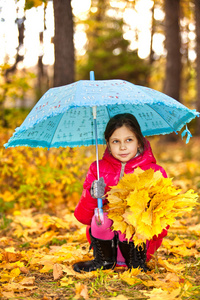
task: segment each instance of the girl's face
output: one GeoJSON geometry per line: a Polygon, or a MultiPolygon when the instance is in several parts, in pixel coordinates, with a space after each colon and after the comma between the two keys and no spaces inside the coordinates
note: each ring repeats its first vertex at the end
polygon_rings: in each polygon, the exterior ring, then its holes
{"type": "Polygon", "coordinates": [[[137,153],[140,146],[137,139],[135,135],[128,127],[124,126],[122,126],[114,131],[110,138],[107,144],[110,151],[113,156],[117,159],[122,162],[127,162],[134,157],[137,153]]]}

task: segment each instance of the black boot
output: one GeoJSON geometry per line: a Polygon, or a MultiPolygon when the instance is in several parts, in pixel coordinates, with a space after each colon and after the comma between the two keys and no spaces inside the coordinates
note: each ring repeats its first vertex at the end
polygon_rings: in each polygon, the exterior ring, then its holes
{"type": "Polygon", "coordinates": [[[116,236],[111,240],[103,240],[93,237],[90,232],[91,241],[90,250],[93,246],[93,250],[94,260],[89,261],[85,261],[76,263],[73,265],[73,269],[77,272],[79,272],[83,271],[88,272],[93,271],[99,269],[113,269],[116,263],[117,251],[117,236],[116,236]]]}
{"type": "Polygon", "coordinates": [[[145,262],[146,262],[146,246],[144,243],[142,248],[140,245],[139,247],[135,246],[133,242],[130,242],[128,243],[124,241],[124,242],[119,241],[119,247],[127,265],[129,269],[134,268],[141,268],[145,273],[148,269],[145,262]]]}

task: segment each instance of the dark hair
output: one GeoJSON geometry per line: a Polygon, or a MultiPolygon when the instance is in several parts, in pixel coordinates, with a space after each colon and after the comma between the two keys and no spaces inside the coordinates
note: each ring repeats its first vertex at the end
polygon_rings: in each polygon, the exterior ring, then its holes
{"type": "Polygon", "coordinates": [[[111,118],[107,124],[104,134],[104,135],[106,142],[109,142],[109,138],[111,137],[115,130],[123,126],[125,126],[131,130],[135,135],[138,141],[141,146],[142,150],[141,152],[143,152],[145,144],[145,140],[143,135],[142,134],[140,126],[137,120],[132,114],[128,113],[124,113],[122,114],[118,114],[111,118]]]}

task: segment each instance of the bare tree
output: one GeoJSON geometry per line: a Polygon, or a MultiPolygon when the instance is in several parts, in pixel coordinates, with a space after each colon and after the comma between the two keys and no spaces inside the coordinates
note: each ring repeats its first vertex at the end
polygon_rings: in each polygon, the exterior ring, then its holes
{"type": "Polygon", "coordinates": [[[10,67],[6,69],[5,74],[6,81],[9,82],[9,74],[12,73],[16,72],[17,66],[19,62],[23,61],[24,57],[24,55],[20,55],[20,50],[22,46],[23,48],[24,40],[24,32],[25,28],[24,25],[25,17],[21,18],[17,18],[15,21],[18,27],[18,43],[17,52],[15,60],[15,63],[10,67]]]}
{"type": "Polygon", "coordinates": [[[167,53],[166,69],[166,73],[164,91],[166,94],[174,98],[180,102],[180,96],[181,74],[181,55],[180,50],[181,46],[180,27],[179,23],[180,17],[180,0],[165,0],[165,26],[166,42],[165,40],[167,53]]]}
{"type": "Polygon", "coordinates": [[[149,61],[150,65],[154,62],[154,58],[153,43],[153,38],[155,31],[155,20],[154,16],[155,10],[155,0],[153,1],[153,5],[151,10],[152,14],[151,23],[151,35],[150,48],[149,61]]]}
{"type": "MultiPolygon", "coordinates": [[[[199,111],[200,113],[200,2],[199,0],[195,0],[195,10],[196,28],[196,51],[197,55],[196,62],[196,68],[197,76],[196,80],[197,92],[197,111],[199,111]]],[[[200,135],[200,118],[198,118],[197,121],[197,134],[200,135]]]]}
{"type": "Polygon", "coordinates": [[[73,30],[73,17],[71,4],[71,0],[53,0],[54,14],[55,31],[54,40],[55,52],[54,75],[54,86],[59,86],[68,84],[74,82],[74,53],[73,30]]]}

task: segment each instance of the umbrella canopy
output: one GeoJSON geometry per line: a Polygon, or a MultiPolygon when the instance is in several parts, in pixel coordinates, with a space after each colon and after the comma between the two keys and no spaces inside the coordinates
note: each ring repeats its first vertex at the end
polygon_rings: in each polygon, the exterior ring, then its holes
{"type": "Polygon", "coordinates": [[[105,144],[104,133],[105,127],[110,118],[117,114],[127,112],[132,114],[137,118],[144,136],[167,134],[181,130],[183,126],[200,114],[195,110],[191,110],[186,107],[172,98],[160,92],[146,87],[135,85],[129,82],[122,80],[81,80],[74,83],[64,86],[49,89],[37,103],[19,128],[16,128],[15,132],[8,142],[5,147],[25,146],[38,147],[70,147],[95,145],[95,133],[92,107],[96,106],[97,117],[98,140],[98,144],[105,144]]]}

